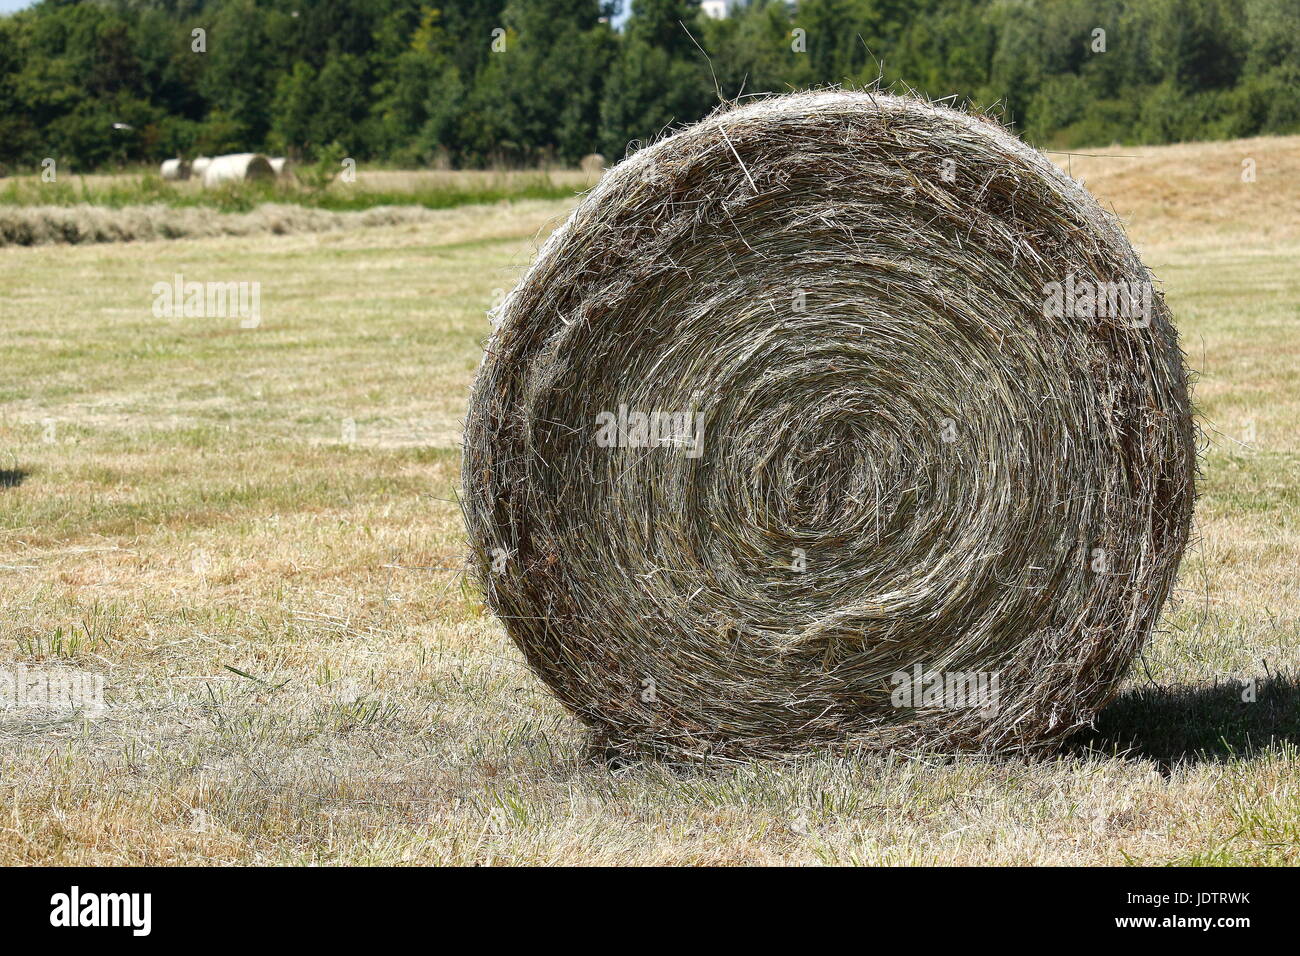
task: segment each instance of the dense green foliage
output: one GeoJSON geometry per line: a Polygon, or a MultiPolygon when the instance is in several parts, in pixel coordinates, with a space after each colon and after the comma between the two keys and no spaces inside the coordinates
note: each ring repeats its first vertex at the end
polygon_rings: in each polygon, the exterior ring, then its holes
{"type": "Polygon", "coordinates": [[[32,168],[49,156],[81,168],[253,149],[310,157],[334,142],[358,159],[399,164],[571,163],[592,151],[619,158],[630,144],[706,114],[723,97],[832,83],[906,85],[932,97],[952,96],[999,112],[1035,142],[1071,146],[1139,141],[1152,143],[1300,131],[1300,0],[800,0],[752,0],[721,21],[702,16],[698,0],[631,0],[631,15],[618,31],[609,22],[617,3],[592,0],[45,0],[35,7],[0,19],[0,164],[32,168]]]}

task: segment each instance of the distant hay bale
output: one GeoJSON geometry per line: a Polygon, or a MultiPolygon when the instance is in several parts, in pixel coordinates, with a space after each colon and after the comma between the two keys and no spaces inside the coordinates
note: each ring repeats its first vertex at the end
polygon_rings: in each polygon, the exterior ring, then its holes
{"type": "Polygon", "coordinates": [[[593,153],[583,157],[580,163],[580,168],[584,173],[593,174],[598,174],[603,172],[606,167],[606,161],[603,155],[598,153],[593,153]]]}
{"type": "Polygon", "coordinates": [[[466,417],[462,497],[474,569],[493,609],[538,676],[609,745],[626,752],[745,758],[829,746],[1035,753],[1088,723],[1114,692],[1158,618],[1188,540],[1197,459],[1185,367],[1167,305],[1113,217],[1055,165],[989,119],[881,93],[820,92],[772,98],[720,113],[637,153],[610,171],[541,250],[536,262],[499,308],[466,417]]]}
{"type": "Polygon", "coordinates": [[[188,161],[178,158],[172,158],[162,162],[160,169],[161,176],[164,180],[173,181],[189,180],[191,173],[191,165],[188,161]]]}
{"type": "Polygon", "coordinates": [[[194,159],[191,165],[191,175],[201,180],[211,162],[211,157],[201,156],[194,159]]]}
{"type": "Polygon", "coordinates": [[[269,161],[276,177],[282,179],[289,178],[292,174],[292,165],[288,159],[283,157],[271,157],[269,161]]]}
{"type": "Polygon", "coordinates": [[[213,158],[203,173],[203,187],[211,188],[225,183],[274,180],[276,174],[269,160],[264,155],[252,153],[230,154],[213,158]]]}

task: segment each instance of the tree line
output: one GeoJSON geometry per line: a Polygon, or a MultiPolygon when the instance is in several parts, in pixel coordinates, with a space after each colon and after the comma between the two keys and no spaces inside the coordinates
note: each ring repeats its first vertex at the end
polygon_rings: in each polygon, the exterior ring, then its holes
{"type": "Polygon", "coordinates": [[[1300,131],[1300,0],[749,0],[720,20],[702,15],[699,0],[631,0],[627,18],[618,20],[619,0],[46,0],[0,21],[0,162],[19,169],[51,156],[82,170],[187,155],[257,150],[309,159],[332,147],[360,160],[406,165],[572,164],[593,151],[617,160],[633,145],[709,113],[723,98],[831,84],[907,89],[993,111],[1038,144],[1061,147],[1221,138],[1300,131]]]}

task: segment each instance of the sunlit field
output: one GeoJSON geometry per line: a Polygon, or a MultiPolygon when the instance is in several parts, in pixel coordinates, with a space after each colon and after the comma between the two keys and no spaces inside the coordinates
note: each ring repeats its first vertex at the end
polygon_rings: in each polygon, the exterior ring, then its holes
{"type": "MultiPolygon", "coordinates": [[[[1300,137],[1053,155],[1119,214],[1168,295],[1196,381],[1206,445],[1195,542],[1162,625],[1099,725],[1044,761],[894,753],[692,768],[595,762],[584,731],[535,679],[467,579],[457,495],[460,427],[492,306],[574,200],[518,197],[423,211],[409,221],[309,231],[0,248],[0,670],[78,671],[104,678],[102,713],[0,706],[0,864],[335,863],[751,863],[1192,864],[1300,862],[1300,327],[1300,137]],[[261,283],[259,320],[157,316],[153,287],[178,275],[193,281],[261,283]]],[[[356,184],[380,192],[478,188],[495,174],[373,172],[356,184]]],[[[554,173],[561,187],[583,189],[593,177],[554,173]]]]}
{"type": "Polygon", "coordinates": [[[163,180],[155,170],[83,175],[54,167],[48,181],[40,175],[19,175],[0,180],[0,215],[18,209],[93,207],[117,210],[139,206],[248,212],[266,203],[339,211],[368,209],[388,205],[408,205],[436,209],[519,199],[562,199],[596,184],[600,170],[583,171],[574,169],[454,171],[424,170],[368,170],[327,162],[306,167],[290,165],[282,176],[272,180],[231,183],[207,188],[199,175],[176,181],[163,180]]]}

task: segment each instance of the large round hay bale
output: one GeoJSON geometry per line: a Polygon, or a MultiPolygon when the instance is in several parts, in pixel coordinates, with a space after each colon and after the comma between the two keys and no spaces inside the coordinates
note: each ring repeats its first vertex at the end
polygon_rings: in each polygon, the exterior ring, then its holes
{"type": "Polygon", "coordinates": [[[544,245],[536,262],[502,304],[472,395],[464,439],[463,503],[475,568],[491,606],[538,675],[608,742],[628,751],[745,757],[832,745],[1032,752],[1087,724],[1112,695],[1158,618],[1186,545],[1194,496],[1195,442],[1183,359],[1165,302],[1112,216],[1051,162],[988,119],[881,93],[828,92],[773,98],[718,114],[633,155],[610,171],[544,245]]]}
{"type": "Polygon", "coordinates": [[[213,158],[205,156],[200,156],[195,158],[191,164],[191,175],[202,180],[207,169],[213,158]]]}
{"type": "Polygon", "coordinates": [[[276,174],[269,160],[264,155],[253,153],[229,154],[213,158],[206,168],[203,175],[203,184],[206,189],[228,183],[274,180],[276,174]]]}
{"type": "Polygon", "coordinates": [[[269,161],[276,177],[284,179],[290,178],[292,174],[292,165],[288,159],[283,157],[271,157],[269,161]]]}
{"type": "Polygon", "coordinates": [[[580,167],[583,172],[589,174],[600,174],[606,169],[606,162],[604,156],[598,153],[593,153],[583,157],[580,162],[580,167]]]}
{"type": "Polygon", "coordinates": [[[162,162],[160,169],[162,179],[170,181],[181,181],[189,179],[191,172],[191,165],[188,161],[178,158],[172,158],[162,162]]]}

